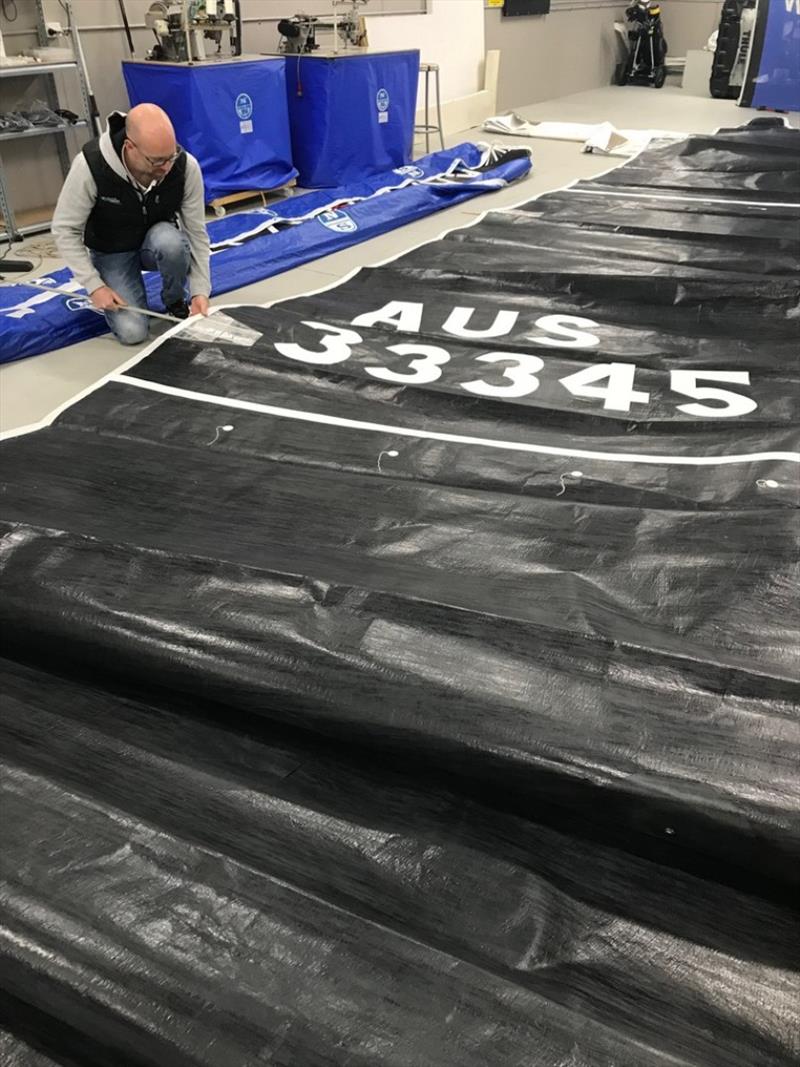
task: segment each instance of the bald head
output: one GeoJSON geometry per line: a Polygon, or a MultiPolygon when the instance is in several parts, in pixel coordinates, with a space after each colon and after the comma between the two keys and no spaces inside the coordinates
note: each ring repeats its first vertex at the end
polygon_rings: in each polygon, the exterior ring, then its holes
{"type": "Polygon", "coordinates": [[[147,186],[153,181],[162,179],[170,169],[177,150],[174,128],[167,114],[155,104],[146,103],[135,106],[126,115],[125,129],[126,136],[125,155],[126,164],[137,179],[147,186]]]}
{"type": "Polygon", "coordinates": [[[174,153],[176,145],[174,128],[166,112],[155,104],[145,103],[133,107],[126,116],[126,136],[148,155],[155,158],[166,157],[174,153]]]}

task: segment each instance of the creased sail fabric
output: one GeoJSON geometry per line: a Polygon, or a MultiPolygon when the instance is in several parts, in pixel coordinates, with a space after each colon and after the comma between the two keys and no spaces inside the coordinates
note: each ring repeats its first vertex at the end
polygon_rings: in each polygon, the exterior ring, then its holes
{"type": "Polygon", "coordinates": [[[43,428],[3,443],[1,604],[5,623],[0,1014],[9,1062],[162,1065],[527,1065],[784,1067],[800,1057],[796,896],[798,887],[797,419],[798,132],[757,126],[654,148],[604,178],[499,213],[327,290],[268,308],[238,307],[183,326],[43,428]]]}

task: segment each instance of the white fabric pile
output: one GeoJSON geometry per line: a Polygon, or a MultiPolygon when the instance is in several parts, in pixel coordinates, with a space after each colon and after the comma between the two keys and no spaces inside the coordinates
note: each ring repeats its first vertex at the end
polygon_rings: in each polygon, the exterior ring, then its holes
{"type": "Polygon", "coordinates": [[[618,156],[634,156],[653,140],[663,138],[678,140],[687,135],[671,131],[649,129],[641,130],[618,130],[610,123],[588,124],[550,121],[530,122],[511,111],[488,119],[483,124],[482,129],[497,134],[524,137],[582,142],[584,152],[594,152],[618,156]]]}

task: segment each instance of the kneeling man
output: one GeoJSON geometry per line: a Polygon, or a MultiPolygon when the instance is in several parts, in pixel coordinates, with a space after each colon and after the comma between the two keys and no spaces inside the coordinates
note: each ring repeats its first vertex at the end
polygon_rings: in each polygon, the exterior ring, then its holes
{"type": "Polygon", "coordinates": [[[178,318],[207,313],[210,290],[209,254],[202,175],[197,160],[178,145],[168,114],[154,104],[140,104],[126,114],[112,112],[103,136],[88,143],[74,160],[58,200],[51,228],[60,253],[97,308],[105,312],[111,330],[122,344],[141,344],[148,335],[148,317],[129,309],[148,307],[141,271],[159,270],[162,280],[162,298],[167,311],[178,318]]]}

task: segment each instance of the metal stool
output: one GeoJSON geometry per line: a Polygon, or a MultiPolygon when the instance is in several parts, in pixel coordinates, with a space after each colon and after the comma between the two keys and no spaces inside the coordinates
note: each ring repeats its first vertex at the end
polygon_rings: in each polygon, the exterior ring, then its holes
{"type": "Polygon", "coordinates": [[[420,74],[425,74],[425,99],[424,114],[425,120],[424,124],[414,127],[414,133],[425,133],[426,153],[430,153],[430,136],[432,132],[438,132],[442,150],[444,146],[440,101],[439,66],[434,63],[420,63],[420,74]],[[430,123],[429,100],[430,77],[433,72],[435,76],[435,83],[437,124],[430,123]]]}

